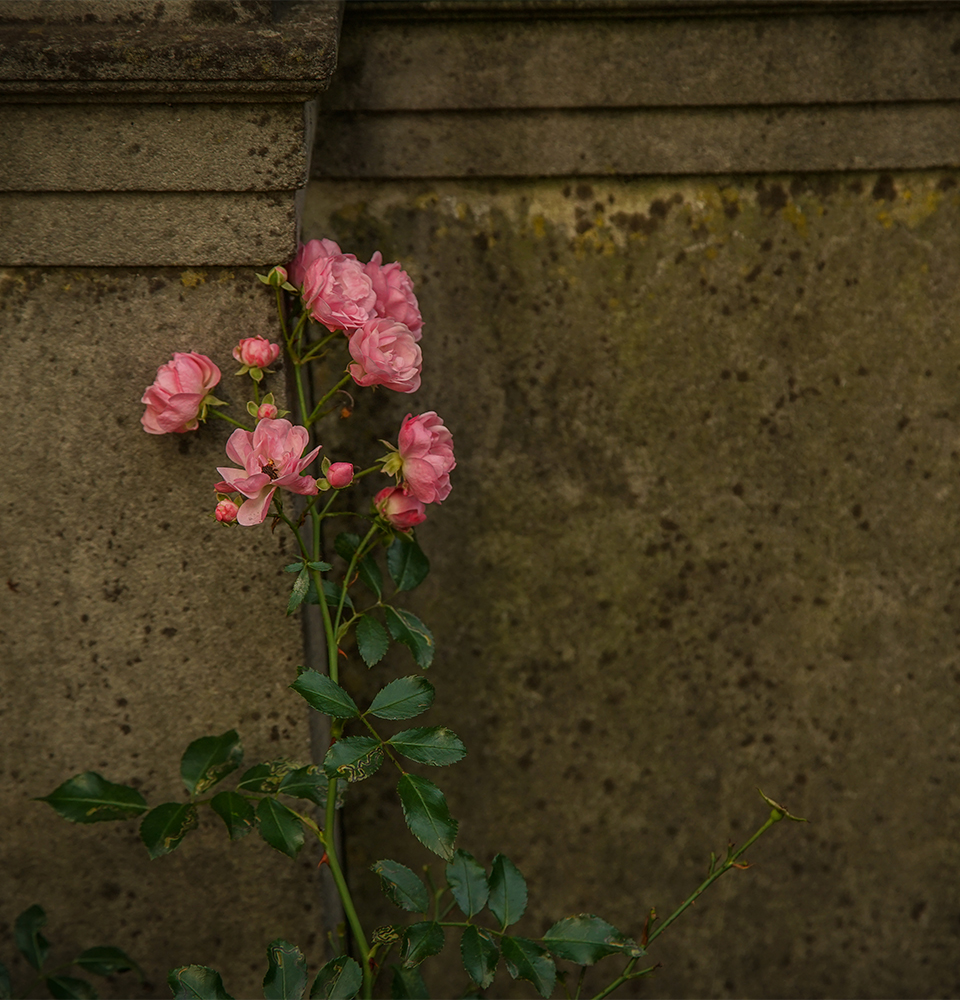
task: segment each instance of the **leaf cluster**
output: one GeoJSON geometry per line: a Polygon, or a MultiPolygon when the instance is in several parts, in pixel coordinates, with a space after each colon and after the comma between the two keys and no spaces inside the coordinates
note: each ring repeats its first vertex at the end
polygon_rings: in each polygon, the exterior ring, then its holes
{"type": "MultiPolygon", "coordinates": [[[[111,946],[98,946],[86,949],[70,961],[62,963],[49,971],[45,971],[50,951],[50,943],[42,932],[47,922],[46,911],[35,903],[16,917],[14,928],[14,940],[17,948],[37,974],[34,984],[30,985],[26,992],[31,992],[36,982],[43,981],[51,997],[61,1000],[96,1000],[98,994],[90,981],[76,976],[64,975],[62,971],[74,966],[85,972],[104,977],[132,970],[144,981],[140,967],[119,948],[111,946]]],[[[0,1000],[9,1000],[13,996],[11,979],[6,966],[0,961],[0,1000]]]]}

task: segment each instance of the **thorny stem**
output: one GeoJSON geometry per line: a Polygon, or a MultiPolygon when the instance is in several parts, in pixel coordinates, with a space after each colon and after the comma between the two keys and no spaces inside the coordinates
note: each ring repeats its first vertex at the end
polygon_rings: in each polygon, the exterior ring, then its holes
{"type": "Polygon", "coordinates": [[[314,408],[305,422],[307,427],[311,426],[319,416],[324,405],[351,380],[351,375],[345,374],[336,385],[321,398],[314,408]]]}

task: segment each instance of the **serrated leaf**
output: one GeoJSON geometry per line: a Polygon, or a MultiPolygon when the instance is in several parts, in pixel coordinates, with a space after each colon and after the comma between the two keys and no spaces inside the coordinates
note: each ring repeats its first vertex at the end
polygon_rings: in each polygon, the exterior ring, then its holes
{"type": "Polygon", "coordinates": [[[428,575],[430,568],[429,560],[412,537],[396,537],[387,550],[387,561],[388,571],[398,591],[408,591],[417,587],[428,575]]]}
{"type": "Polygon", "coordinates": [[[319,971],[309,994],[311,1000],[353,1000],[359,992],[362,985],[362,971],[358,963],[351,957],[340,955],[324,965],[319,971]]]}
{"type": "Polygon", "coordinates": [[[269,794],[277,792],[287,774],[296,769],[297,765],[285,759],[278,759],[273,761],[260,763],[248,769],[241,777],[237,785],[237,791],[254,792],[269,794]]]}
{"type": "Polygon", "coordinates": [[[466,748],[460,739],[450,730],[444,726],[407,729],[395,735],[388,740],[388,744],[404,756],[419,763],[435,766],[445,766],[458,762],[466,755],[466,748]]]}
{"type": "Polygon", "coordinates": [[[306,564],[308,568],[321,572],[326,572],[333,569],[332,565],[324,561],[311,561],[306,564]]]}
{"type": "Polygon", "coordinates": [[[49,943],[41,932],[41,928],[45,926],[47,921],[46,913],[41,906],[34,904],[19,914],[15,921],[14,936],[16,946],[35,970],[39,971],[46,960],[49,952],[49,943]]]}
{"type": "Polygon", "coordinates": [[[556,967],[543,948],[533,941],[524,938],[504,936],[501,941],[501,950],[509,972],[512,978],[516,979],[520,978],[531,982],[543,998],[551,997],[556,979],[556,967]]]}
{"type": "Polygon", "coordinates": [[[458,849],[446,867],[445,873],[448,885],[461,911],[469,918],[479,913],[487,903],[489,887],[485,870],[468,852],[458,849]]]}
{"type": "Polygon", "coordinates": [[[174,1000],[233,1000],[224,987],[220,974],[208,967],[197,965],[191,965],[172,970],[168,973],[167,982],[174,995],[174,1000]]]}
{"type": "Polygon", "coordinates": [[[294,797],[306,799],[318,805],[325,806],[328,784],[328,779],[316,765],[309,765],[290,772],[284,777],[278,789],[280,793],[294,797]]]}
{"type": "Polygon", "coordinates": [[[119,948],[111,946],[97,946],[85,950],[73,962],[86,971],[97,975],[106,976],[133,970],[143,980],[143,973],[138,964],[119,948]]]}
{"type": "Polygon", "coordinates": [[[142,795],[134,788],[109,782],[96,772],[88,771],[69,779],[47,796],[37,800],[50,804],[59,815],[72,822],[87,823],[128,819],[139,815],[147,810],[147,804],[142,795]]]}
{"type": "Polygon", "coordinates": [[[152,860],[169,853],[178,847],[186,834],[198,826],[198,816],[196,807],[191,803],[163,803],[147,813],[140,825],[140,836],[147,848],[152,860]]]}
{"type": "Polygon", "coordinates": [[[445,936],[442,927],[435,921],[421,921],[408,926],[404,932],[401,943],[400,954],[404,967],[409,968],[419,965],[423,960],[442,951],[445,941],[445,936]]]}
{"type": "Polygon", "coordinates": [[[390,638],[385,628],[374,618],[370,615],[362,615],[357,622],[356,629],[357,648],[362,658],[368,667],[372,667],[381,660],[389,648],[390,638]]]}
{"type": "MultiPolygon", "coordinates": [[[[341,586],[329,580],[322,580],[324,593],[329,607],[336,609],[338,606],[339,608],[342,590],[341,586]]],[[[348,608],[351,612],[354,611],[354,604],[348,592],[344,597],[344,607],[348,608]]]]}
{"type": "Polygon", "coordinates": [[[300,571],[293,585],[286,611],[287,615],[291,615],[303,602],[306,598],[310,587],[311,579],[310,574],[305,566],[300,571]]]}
{"type": "Polygon", "coordinates": [[[405,819],[410,830],[427,848],[446,860],[452,860],[458,824],[451,816],[444,795],[435,784],[417,775],[404,774],[397,785],[405,819]]]}
{"type": "Polygon", "coordinates": [[[306,961],[300,949],[283,939],[276,939],[267,946],[267,953],[269,966],[263,980],[263,991],[265,1000],[300,1000],[306,988],[308,978],[306,961]]]}
{"type": "Polygon", "coordinates": [[[0,961],[0,1000],[11,1000],[12,996],[12,985],[8,970],[4,964],[0,961]]]}
{"type": "Polygon", "coordinates": [[[202,737],[190,743],[181,758],[181,778],[191,795],[202,794],[240,766],[243,756],[242,745],[237,730],[231,730],[219,736],[202,737]]]}
{"type": "Polygon", "coordinates": [[[432,633],[419,619],[410,612],[388,606],[384,606],[384,612],[390,634],[396,640],[408,647],[418,665],[424,670],[430,667],[434,654],[434,641],[432,633]]]}
{"type": "Polygon", "coordinates": [[[256,825],[255,811],[251,803],[241,795],[234,791],[222,791],[212,798],[210,804],[213,810],[219,815],[226,825],[229,837],[233,841],[238,840],[247,835],[256,825]]]}
{"type": "Polygon", "coordinates": [[[259,833],[270,846],[292,858],[296,857],[304,842],[304,834],[300,821],[294,813],[280,802],[270,797],[264,797],[258,804],[256,810],[259,833]]]}
{"type": "Polygon", "coordinates": [[[350,695],[329,677],[315,670],[307,670],[300,674],[290,687],[303,697],[312,708],[335,718],[345,719],[359,717],[360,712],[350,695]]]}
{"type": "Polygon", "coordinates": [[[624,954],[632,958],[643,957],[645,950],[601,918],[588,914],[581,914],[560,920],[543,935],[542,942],[555,957],[568,960],[579,965],[590,965],[611,954],[624,954]]]}
{"type": "Polygon", "coordinates": [[[380,742],[373,737],[345,737],[335,742],[328,751],[323,762],[324,772],[331,778],[341,778],[351,782],[362,780],[376,772],[382,764],[383,754],[380,742]]]}
{"type": "Polygon", "coordinates": [[[336,552],[348,563],[352,558],[360,543],[360,539],[359,535],[347,532],[338,533],[334,541],[334,547],[336,552]]]}
{"type": "Polygon", "coordinates": [[[489,882],[489,892],[488,907],[500,924],[502,929],[517,922],[522,916],[526,908],[528,895],[525,879],[513,863],[502,854],[498,854],[493,860],[489,882]]]}
{"type": "Polygon", "coordinates": [[[391,984],[391,997],[395,1000],[429,1000],[429,993],[418,968],[407,968],[395,965],[391,966],[393,973],[391,984]]]}
{"type": "Polygon", "coordinates": [[[370,868],[380,876],[382,890],[391,902],[407,911],[425,913],[429,906],[429,895],[426,887],[420,877],[409,868],[393,860],[386,859],[375,862],[370,868]]]}
{"type": "Polygon", "coordinates": [[[304,563],[301,560],[287,565],[283,567],[283,571],[289,573],[300,573],[304,567],[304,563]]]}
{"type": "Polygon", "coordinates": [[[46,986],[51,996],[56,1000],[98,1000],[98,995],[92,984],[86,980],[75,977],[60,975],[51,975],[46,977],[46,986]]]}
{"type": "Polygon", "coordinates": [[[465,929],[461,939],[461,955],[465,970],[472,981],[482,989],[488,988],[493,981],[500,956],[499,950],[490,932],[472,925],[465,929]]]}
{"type": "Polygon", "coordinates": [[[364,583],[364,585],[374,593],[379,600],[382,596],[383,590],[383,581],[382,574],[376,560],[372,554],[368,554],[360,560],[357,567],[360,580],[364,583]]]}
{"type": "Polygon", "coordinates": [[[433,685],[420,675],[412,675],[392,681],[378,692],[370,706],[368,713],[382,719],[391,720],[400,720],[414,717],[425,711],[433,704],[435,693],[433,685]]]}

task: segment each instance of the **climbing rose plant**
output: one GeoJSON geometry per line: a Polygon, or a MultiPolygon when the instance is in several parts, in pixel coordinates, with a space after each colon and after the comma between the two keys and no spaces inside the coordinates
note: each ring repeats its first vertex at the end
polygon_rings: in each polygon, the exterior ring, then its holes
{"type": "MultiPolygon", "coordinates": [[[[295,859],[309,836],[318,839],[340,897],[350,934],[331,939],[337,952],[309,984],[306,959],[295,945],[280,939],[268,944],[265,998],[335,998],[371,997],[387,969],[393,997],[428,997],[422,964],[456,937],[470,994],[490,988],[501,961],[511,977],[528,981],[541,997],[550,997],[560,983],[568,996],[580,996],[586,968],[606,958],[617,965],[598,999],[658,968],[645,960],[650,946],[720,875],[747,867],[743,854],[775,823],[795,816],[761,793],[770,814],[741,848],[730,844],[723,859],[711,855],[706,879],[662,922],[652,910],[638,919],[633,938],[593,914],[566,915],[534,940],[514,931],[527,906],[526,880],[509,858],[497,853],[488,870],[457,843],[458,827],[440,787],[419,770],[453,765],[467,753],[462,741],[444,725],[410,727],[387,738],[380,723],[413,720],[433,706],[435,690],[424,674],[435,658],[431,629],[397,602],[424,581],[431,566],[414,532],[451,493],[455,460],[453,435],[437,412],[408,413],[385,452],[360,469],[351,456],[322,457],[316,434],[323,420],[343,410],[339,398],[348,385],[413,395],[421,384],[423,321],[411,279],[398,262],[384,264],[378,251],[366,265],[325,238],[305,244],[291,263],[258,277],[275,294],[281,342],[258,336],[241,339],[231,353],[250,392],[243,420],[229,414],[213,392],[222,377],[217,364],[200,353],[173,353],[144,395],[143,429],[151,435],[190,433],[212,416],[236,425],[212,481],[215,519],[239,532],[282,526],[291,533],[299,556],[285,568],[293,578],[286,613],[317,604],[325,633],[326,671],[299,668],[289,687],[311,707],[329,718],[330,746],[318,765],[277,759],[242,768],[243,750],[237,731],[201,736],[186,746],[179,770],[190,800],[147,805],[140,792],[89,771],[69,779],[43,799],[64,817],[78,823],[140,819],[139,833],[152,859],[173,852],[197,826],[200,808],[213,809],[233,841],[255,831],[274,849],[295,859]],[[424,865],[426,877],[391,859],[378,860],[371,869],[389,900],[413,918],[371,931],[355,907],[337,850],[334,821],[350,787],[387,764],[397,771],[397,798],[410,833],[444,863],[440,880],[424,865]],[[340,658],[349,634],[367,668],[379,663],[393,643],[407,648],[415,670],[390,681],[367,703],[340,682],[340,658]],[[279,408],[272,392],[261,391],[282,353],[293,376],[295,417],[279,408]],[[356,484],[370,474],[390,479],[363,506],[356,484]],[[310,367],[341,373],[315,401],[310,367]],[[351,518],[359,529],[339,532],[326,550],[323,531],[334,518],[351,518]]],[[[176,998],[229,998],[219,972],[193,964],[172,970],[167,980],[176,998]]]]}

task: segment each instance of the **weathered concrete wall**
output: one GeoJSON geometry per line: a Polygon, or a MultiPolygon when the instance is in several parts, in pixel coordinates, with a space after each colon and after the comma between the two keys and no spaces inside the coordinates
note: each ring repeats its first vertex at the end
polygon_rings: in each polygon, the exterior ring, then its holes
{"type": "MultiPolygon", "coordinates": [[[[411,271],[425,316],[423,388],[415,398],[384,398],[372,438],[391,436],[402,413],[437,409],[454,432],[458,461],[453,494],[419,531],[435,570],[412,604],[437,635],[435,722],[451,726],[471,751],[463,763],[436,776],[461,822],[460,844],[486,862],[502,850],[528,875],[532,902],[520,929],[535,935],[569,912],[595,912],[637,935],[650,905],[666,916],[705,875],[709,852],[745,838],[765,816],[755,785],[812,822],[778,829],[749,856],[756,866],[723,882],[656,945],[657,979],[624,995],[797,997],[957,995],[960,897],[952,876],[960,862],[958,574],[960,191],[949,138],[928,156],[853,97],[876,83],[874,100],[903,101],[916,78],[910,59],[879,73],[888,48],[862,48],[850,20],[744,27],[744,19],[678,19],[672,39],[701,39],[701,61],[644,42],[644,58],[598,66],[578,89],[576,59],[534,44],[567,29],[556,20],[478,19],[345,22],[342,71],[321,122],[304,235],[333,237],[364,260],[376,248],[411,271]],[[723,37],[742,40],[744,93],[760,94],[751,65],[784,82],[772,57],[794,36],[801,66],[805,40],[832,37],[820,64],[791,74],[774,99],[796,108],[821,99],[819,80],[847,81],[816,114],[825,124],[814,139],[775,147],[778,175],[762,141],[763,114],[728,152],[726,176],[695,132],[676,131],[682,176],[666,177],[660,148],[634,146],[623,153],[630,177],[592,175],[591,139],[614,134],[601,115],[579,137],[586,167],[557,166],[552,147],[498,142],[465,158],[459,139],[475,119],[534,136],[547,92],[574,115],[578,95],[623,72],[622,94],[665,63],[711,79],[738,71],[723,37]],[[555,74],[524,111],[521,87],[488,94],[499,52],[491,37],[514,52],[527,44],[555,74]],[[407,144],[377,146],[405,104],[417,103],[407,144]],[[847,168],[860,135],[872,171],[809,173],[808,163],[847,168]],[[410,59],[420,35],[441,32],[434,59],[410,59]],[[354,168],[334,152],[348,134],[358,143],[354,168]],[[844,144],[819,146],[849,112],[844,144]],[[377,42],[404,33],[394,60],[377,42]]],[[[388,779],[377,776],[352,791],[347,833],[357,894],[386,923],[396,918],[366,867],[384,854],[414,865],[431,859],[405,835],[388,779]]],[[[942,8],[904,27],[919,65],[946,59],[959,27],[942,8]]],[[[435,994],[458,995],[465,985],[454,939],[435,994]]],[[[682,124],[686,91],[647,88],[649,103],[675,103],[682,124]]],[[[859,24],[875,40],[899,18],[860,13],[859,24]]],[[[949,61],[939,87],[916,99],[953,101],[949,61]]],[[[736,88],[722,90],[717,116],[733,118],[736,88]]],[[[504,977],[490,992],[498,997],[531,995],[504,977]]]]}
{"type": "MultiPolygon", "coordinates": [[[[54,958],[63,961],[94,944],[118,944],[142,964],[149,979],[142,987],[129,974],[98,988],[107,996],[161,995],[170,967],[196,962],[219,968],[234,996],[259,996],[267,943],[279,935],[302,944],[316,964],[324,949],[320,893],[308,876],[318,860],[309,849],[294,863],[253,837],[231,846],[218,819],[208,817],[175,855],[150,862],[133,823],[72,827],[30,797],[45,795],[71,775],[89,769],[140,787],[151,805],[183,798],[178,759],[189,740],[238,727],[250,762],[282,756],[310,760],[309,720],[287,686],[303,656],[299,625],[283,615],[285,540],[264,530],[225,530],[210,517],[228,426],[214,421],[197,433],[153,438],[140,429],[140,395],[172,352],[196,350],[212,356],[224,374],[216,395],[242,405],[245,399],[230,351],[240,337],[276,334],[275,305],[254,274],[291,257],[296,247],[298,192],[306,183],[314,97],[335,63],[338,5],[322,4],[301,14],[270,4],[167,3],[0,4],[3,108],[0,113],[0,335],[3,344],[4,528],[0,540],[5,582],[0,597],[3,702],[0,708],[0,810],[5,818],[0,882],[2,959],[21,988],[31,976],[12,944],[12,920],[33,902],[47,909],[54,958]]],[[[283,395],[282,370],[269,387],[283,395]]]]}

